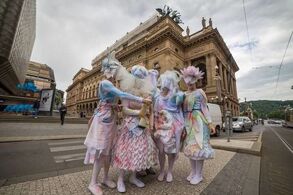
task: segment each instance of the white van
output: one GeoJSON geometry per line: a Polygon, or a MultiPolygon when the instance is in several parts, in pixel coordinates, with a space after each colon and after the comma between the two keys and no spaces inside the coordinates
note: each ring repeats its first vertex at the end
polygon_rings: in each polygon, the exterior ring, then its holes
{"type": "Polygon", "coordinates": [[[218,136],[220,135],[220,131],[222,128],[222,123],[223,125],[222,118],[222,113],[219,105],[217,104],[207,103],[208,108],[211,115],[213,125],[215,126],[216,132],[215,136],[219,137],[218,136]]]}

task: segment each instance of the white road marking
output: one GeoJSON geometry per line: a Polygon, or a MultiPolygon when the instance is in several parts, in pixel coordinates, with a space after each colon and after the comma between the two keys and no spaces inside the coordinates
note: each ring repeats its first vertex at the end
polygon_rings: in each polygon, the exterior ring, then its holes
{"type": "Polygon", "coordinates": [[[54,156],[54,159],[56,163],[70,162],[71,161],[80,160],[84,159],[85,155],[85,153],[80,153],[76,154],[70,154],[66,155],[54,156]]]}
{"type": "Polygon", "coordinates": [[[76,140],[72,141],[68,141],[56,142],[51,142],[47,144],[50,146],[57,146],[61,145],[74,144],[83,144],[84,142],[84,140],[76,140]]]}
{"type": "Polygon", "coordinates": [[[84,145],[77,145],[73,146],[68,146],[54,147],[50,148],[51,153],[52,152],[56,152],[69,151],[82,149],[86,149],[86,146],[84,145]]]}
{"type": "Polygon", "coordinates": [[[293,155],[293,148],[282,136],[273,129],[270,127],[270,128],[282,142],[293,155]]]}
{"type": "Polygon", "coordinates": [[[87,146],[83,145],[84,141],[83,139],[78,139],[80,140],[66,140],[49,142],[48,145],[50,150],[53,154],[54,161],[57,163],[62,163],[74,161],[83,160],[85,156],[86,151],[83,152],[79,150],[83,150],[87,148],[85,147],[87,146]],[[70,153],[68,152],[70,151],[74,151],[73,152],[70,152],[72,154],[66,154],[66,152],[70,153]],[[58,152],[64,152],[65,154],[58,154],[58,152]],[[75,152],[77,153],[72,153],[74,152],[75,152]]]}

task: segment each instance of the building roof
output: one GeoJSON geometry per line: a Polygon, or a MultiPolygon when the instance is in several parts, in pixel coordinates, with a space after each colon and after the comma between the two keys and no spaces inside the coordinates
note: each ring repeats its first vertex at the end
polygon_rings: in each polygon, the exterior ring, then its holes
{"type": "Polygon", "coordinates": [[[39,78],[48,80],[52,82],[55,82],[54,72],[52,68],[45,64],[43,64],[36,62],[30,61],[28,64],[28,68],[26,74],[27,76],[39,78]]]}
{"type": "Polygon", "coordinates": [[[82,72],[83,72],[87,73],[91,71],[85,68],[82,68],[74,75],[73,80],[82,72]]]}
{"type": "Polygon", "coordinates": [[[133,39],[132,42],[134,42],[147,34],[147,32],[142,32],[144,31],[148,28],[154,24],[158,21],[160,17],[158,14],[154,14],[153,16],[144,22],[142,23],[134,29],[118,40],[116,40],[116,42],[102,52],[96,57],[92,60],[92,65],[96,64],[95,63],[103,58],[104,58],[108,51],[119,50],[119,46],[120,47],[127,43],[128,44],[132,44],[127,42],[131,39],[133,39]]]}

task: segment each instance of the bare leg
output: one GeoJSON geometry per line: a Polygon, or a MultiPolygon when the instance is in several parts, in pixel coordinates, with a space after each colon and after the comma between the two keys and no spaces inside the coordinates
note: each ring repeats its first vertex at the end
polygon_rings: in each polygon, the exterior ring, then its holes
{"type": "Polygon", "coordinates": [[[144,187],[145,185],[143,182],[136,178],[136,171],[133,171],[130,176],[129,181],[131,183],[135,185],[140,188],[144,187]]]}
{"type": "Polygon", "coordinates": [[[196,175],[191,179],[190,183],[194,185],[198,184],[199,183],[203,180],[202,172],[204,161],[205,160],[196,160],[196,175]]]}
{"type": "Polygon", "coordinates": [[[196,174],[196,161],[191,159],[190,158],[191,170],[191,171],[188,177],[187,178],[188,181],[192,181],[191,180],[196,174]]]}
{"type": "Polygon", "coordinates": [[[159,151],[158,156],[159,154],[159,156],[160,172],[158,178],[159,181],[163,181],[164,180],[165,172],[164,170],[165,166],[165,156],[164,147],[163,143],[162,143],[158,140],[157,144],[159,151]]]}
{"type": "Polygon", "coordinates": [[[173,181],[173,177],[172,172],[176,156],[176,154],[168,154],[168,167],[167,178],[167,182],[171,182],[173,181]]]}
{"type": "Polygon", "coordinates": [[[101,154],[99,158],[95,160],[92,173],[91,181],[88,188],[91,192],[92,194],[97,195],[102,195],[102,191],[100,187],[98,186],[97,182],[97,178],[104,163],[104,160],[102,155],[101,154]]]}
{"type": "Polygon", "coordinates": [[[90,184],[93,185],[97,184],[98,182],[97,183],[97,178],[99,174],[102,167],[103,167],[104,161],[103,155],[100,155],[98,159],[95,160],[93,168],[91,180],[90,184]]]}
{"type": "Polygon", "coordinates": [[[110,188],[116,188],[116,186],[115,182],[114,182],[109,179],[108,174],[110,166],[110,155],[106,155],[108,156],[104,156],[104,176],[103,181],[102,183],[110,188]]]}
{"type": "Polygon", "coordinates": [[[120,193],[126,192],[126,190],[124,182],[124,172],[125,174],[124,170],[120,169],[119,174],[118,180],[117,183],[117,188],[118,192],[122,192],[120,193]]]}
{"type": "Polygon", "coordinates": [[[178,159],[180,150],[180,146],[181,142],[180,144],[181,138],[181,136],[183,129],[180,130],[176,132],[175,131],[176,145],[176,150],[177,152],[176,157],[176,161],[178,159]]]}

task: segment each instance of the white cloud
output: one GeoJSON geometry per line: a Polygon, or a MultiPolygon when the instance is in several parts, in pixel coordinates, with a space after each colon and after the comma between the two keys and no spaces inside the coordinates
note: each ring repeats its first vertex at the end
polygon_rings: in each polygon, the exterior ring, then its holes
{"type": "MultiPolygon", "coordinates": [[[[251,68],[255,66],[279,65],[293,26],[293,0],[287,0],[276,1],[272,0],[245,0],[250,37],[250,41],[256,43],[252,49],[252,60],[248,48],[243,45],[248,42],[247,37],[243,12],[242,1],[226,0],[182,0],[178,1],[172,0],[159,1],[155,0],[144,1],[128,0],[123,1],[119,0],[98,1],[94,0],[81,1],[77,0],[50,0],[50,1],[37,1],[37,35],[32,56],[32,60],[42,63],[46,63],[54,69],[57,87],[64,90],[71,84],[73,75],[82,67],[91,68],[91,60],[108,46],[136,27],[141,22],[146,20],[154,13],[156,8],[167,4],[181,13],[184,24],[183,29],[188,25],[192,33],[201,29],[201,17],[212,18],[214,27],[218,29],[229,48],[240,68],[237,74],[238,93],[240,98],[268,99],[273,98],[277,99],[292,98],[292,92],[286,90],[292,80],[280,81],[278,92],[280,95],[273,97],[266,91],[269,87],[274,85],[275,79],[267,80],[267,88],[263,88],[252,84],[248,90],[246,84],[248,80],[254,83],[262,83],[267,75],[276,76],[276,72],[272,72],[267,68],[260,69],[264,74],[259,74],[257,70],[251,68]]],[[[293,48],[291,42],[284,64],[293,65],[293,48]]],[[[293,69],[287,69],[281,72],[281,78],[293,75],[293,69]]]]}

